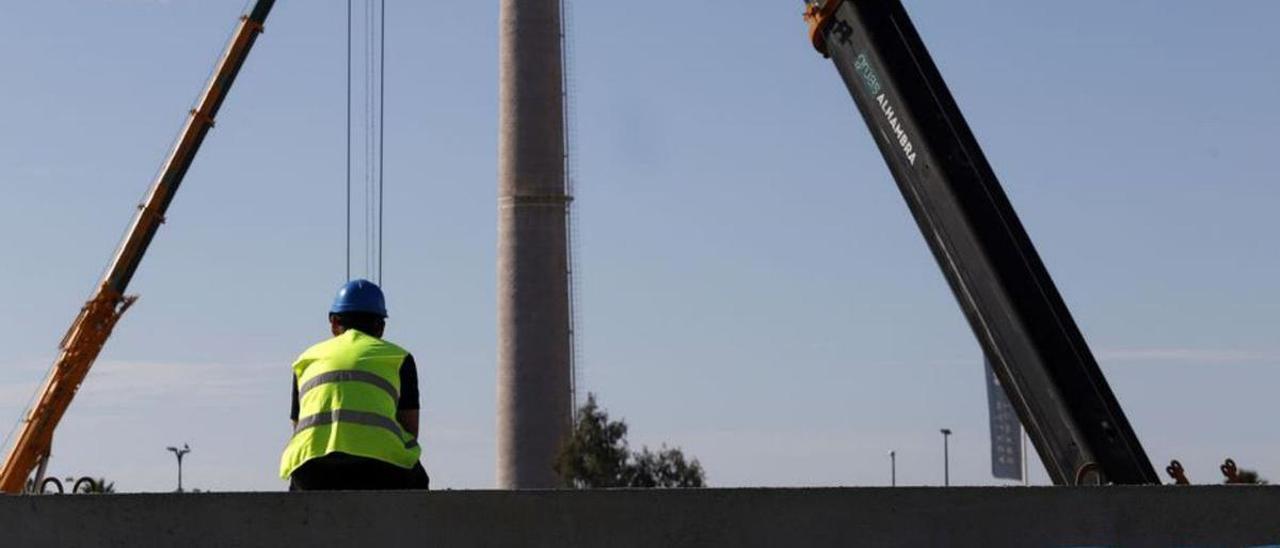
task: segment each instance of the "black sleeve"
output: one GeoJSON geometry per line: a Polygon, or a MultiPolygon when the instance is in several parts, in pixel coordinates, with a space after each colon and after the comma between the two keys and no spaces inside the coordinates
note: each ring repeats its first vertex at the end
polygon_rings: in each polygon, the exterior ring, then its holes
{"type": "Polygon", "coordinates": [[[296,376],[291,375],[293,381],[292,386],[292,401],[290,418],[294,421],[298,421],[300,410],[300,406],[298,388],[296,376]]]}
{"type": "Polygon", "coordinates": [[[405,357],[400,369],[400,397],[398,406],[398,410],[416,410],[420,409],[420,398],[416,365],[413,356],[410,354],[405,357]]]}

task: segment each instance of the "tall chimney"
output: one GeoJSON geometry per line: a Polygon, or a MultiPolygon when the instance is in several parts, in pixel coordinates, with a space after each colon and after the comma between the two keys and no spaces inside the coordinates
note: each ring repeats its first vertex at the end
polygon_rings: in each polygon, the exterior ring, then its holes
{"type": "Polygon", "coordinates": [[[497,279],[498,322],[497,427],[497,486],[503,489],[548,488],[557,486],[553,465],[559,445],[571,426],[571,375],[570,314],[566,217],[568,202],[565,175],[565,135],[560,0],[500,0],[499,90],[499,209],[497,279]]]}

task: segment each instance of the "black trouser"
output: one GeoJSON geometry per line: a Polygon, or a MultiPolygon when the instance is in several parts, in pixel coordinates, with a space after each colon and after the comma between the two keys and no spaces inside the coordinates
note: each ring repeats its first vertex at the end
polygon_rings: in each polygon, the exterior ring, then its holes
{"type": "Polygon", "coordinates": [[[416,463],[412,469],[405,469],[383,461],[336,452],[308,461],[295,470],[291,476],[290,491],[346,490],[429,490],[429,478],[421,463],[416,463]]]}

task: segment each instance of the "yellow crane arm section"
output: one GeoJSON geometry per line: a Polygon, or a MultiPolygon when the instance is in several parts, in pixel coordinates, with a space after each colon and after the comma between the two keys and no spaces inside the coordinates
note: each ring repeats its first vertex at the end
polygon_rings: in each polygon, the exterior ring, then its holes
{"type": "Polygon", "coordinates": [[[128,285],[160,225],[164,220],[164,215],[209,130],[219,109],[263,26],[275,0],[258,0],[249,14],[243,16],[196,108],[192,110],[180,136],[100,284],[77,316],[60,345],[60,352],[36,401],[24,420],[21,430],[0,471],[0,493],[21,493],[28,478],[35,472],[34,488],[38,489],[50,451],[54,432],[120,317],[137,298],[124,295],[128,285]]]}

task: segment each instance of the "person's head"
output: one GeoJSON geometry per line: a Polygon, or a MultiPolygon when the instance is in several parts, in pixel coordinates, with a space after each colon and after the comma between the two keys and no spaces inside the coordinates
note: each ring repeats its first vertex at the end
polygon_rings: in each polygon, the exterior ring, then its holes
{"type": "Polygon", "coordinates": [[[336,336],[351,328],[373,336],[381,338],[385,327],[385,319],[387,315],[384,296],[380,288],[372,282],[362,279],[357,279],[344,284],[339,290],[329,312],[331,332],[336,336]]]}
{"type": "Polygon", "coordinates": [[[352,312],[340,314],[329,314],[331,333],[335,336],[340,335],[349,329],[353,329],[374,337],[382,338],[385,328],[385,318],[375,314],[352,312]]]}

